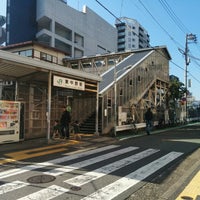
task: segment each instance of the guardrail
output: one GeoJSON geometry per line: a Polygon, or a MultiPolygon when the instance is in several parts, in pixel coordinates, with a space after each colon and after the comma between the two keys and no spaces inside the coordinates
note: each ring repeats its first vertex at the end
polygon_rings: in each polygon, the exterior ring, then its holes
{"type": "MultiPolygon", "coordinates": [[[[133,129],[133,124],[128,124],[124,125],[116,126],[116,131],[122,131],[129,130],[133,129]]],[[[146,123],[136,123],[135,125],[137,130],[138,129],[145,128],[146,127],[146,123]]],[[[154,126],[158,125],[158,121],[155,121],[154,124],[154,126]]]]}

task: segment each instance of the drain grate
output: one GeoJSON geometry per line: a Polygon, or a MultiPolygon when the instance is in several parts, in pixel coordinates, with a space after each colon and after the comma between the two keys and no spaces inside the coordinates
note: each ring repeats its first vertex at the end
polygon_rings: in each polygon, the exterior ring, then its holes
{"type": "Polygon", "coordinates": [[[181,199],[186,200],[193,200],[193,198],[188,196],[181,196],[181,199]]]}
{"type": "Polygon", "coordinates": [[[48,175],[36,175],[38,176],[34,176],[27,179],[28,182],[31,183],[39,184],[40,183],[46,183],[54,181],[56,178],[54,176],[48,175]]]}

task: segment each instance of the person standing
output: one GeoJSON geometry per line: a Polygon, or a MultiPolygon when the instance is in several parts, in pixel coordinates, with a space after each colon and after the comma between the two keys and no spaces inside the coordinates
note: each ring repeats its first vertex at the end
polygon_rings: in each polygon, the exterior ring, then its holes
{"type": "Polygon", "coordinates": [[[63,113],[62,113],[60,121],[61,131],[62,138],[65,139],[63,138],[69,139],[69,127],[71,120],[70,112],[67,110],[65,106],[63,108],[63,113]]]}
{"type": "Polygon", "coordinates": [[[146,128],[147,135],[150,135],[150,130],[152,126],[153,114],[151,110],[151,108],[148,108],[147,112],[145,114],[146,128]]]}

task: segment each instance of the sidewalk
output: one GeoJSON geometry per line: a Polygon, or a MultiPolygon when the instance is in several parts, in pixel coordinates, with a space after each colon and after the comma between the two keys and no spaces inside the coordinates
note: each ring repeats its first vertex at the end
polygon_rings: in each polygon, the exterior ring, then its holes
{"type": "MultiPolygon", "coordinates": [[[[47,138],[39,138],[22,141],[11,143],[0,144],[0,150],[1,148],[0,154],[3,154],[4,152],[8,152],[24,150],[42,147],[66,143],[74,147],[90,146],[95,145],[95,147],[101,146],[119,141],[124,140],[135,137],[147,136],[145,130],[141,130],[136,134],[132,134],[129,132],[118,132],[116,137],[112,137],[108,135],[102,135],[98,136],[94,134],[81,134],[81,140],[74,140],[74,139],[73,135],[71,135],[69,140],[59,139],[51,140],[53,139],[47,140],[47,138]]],[[[181,127],[183,126],[178,126],[180,127],[172,127],[160,129],[155,129],[150,133],[153,134],[158,134],[169,130],[176,129],[181,127]]],[[[183,125],[186,126],[188,125],[183,125]]]]}
{"type": "Polygon", "coordinates": [[[37,148],[50,146],[62,144],[67,144],[72,147],[94,146],[96,147],[112,143],[118,141],[118,139],[116,138],[111,137],[107,136],[97,136],[93,134],[81,134],[81,140],[75,140],[72,135],[69,140],[61,139],[51,139],[47,140],[47,138],[39,138],[22,141],[12,143],[8,143],[0,144],[0,150],[1,148],[0,154],[17,151],[32,149],[37,148]]]}

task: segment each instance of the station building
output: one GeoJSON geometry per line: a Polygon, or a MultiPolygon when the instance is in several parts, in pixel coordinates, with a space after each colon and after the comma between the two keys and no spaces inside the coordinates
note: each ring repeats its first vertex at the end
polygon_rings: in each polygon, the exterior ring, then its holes
{"type": "Polygon", "coordinates": [[[96,111],[96,107],[98,100],[98,85],[102,78],[96,75],[78,70],[67,68],[62,65],[62,59],[67,56],[63,51],[33,42],[26,42],[23,43],[1,47],[0,54],[0,93],[1,97],[0,102],[0,142],[10,142],[29,139],[46,137],[50,140],[54,120],[58,119],[59,121],[61,115],[63,106],[70,106],[71,112],[72,120],[77,120],[83,121],[92,113],[96,111]]]}
{"type": "Polygon", "coordinates": [[[168,110],[168,99],[169,77],[169,62],[171,58],[166,46],[156,46],[158,47],[145,48],[124,52],[113,53],[70,60],[64,58],[64,63],[67,67],[92,73],[100,76],[102,80],[99,84],[99,88],[98,92],[99,96],[99,131],[103,134],[111,133],[115,127],[117,131],[129,130],[132,126],[132,121],[134,121],[138,128],[144,128],[145,126],[144,114],[149,107],[151,107],[154,114],[155,125],[161,120],[168,123],[169,119],[168,110]]]}
{"type": "MultiPolygon", "coordinates": [[[[155,120],[159,120],[160,114],[167,120],[167,101],[169,78],[169,61],[171,58],[167,49],[165,46],[135,50],[130,52],[103,54],[102,55],[90,56],[78,59],[68,59],[63,51],[34,42],[23,43],[1,47],[0,60],[1,96],[1,100],[8,101],[20,102],[20,120],[10,119],[9,123],[2,125],[5,134],[11,136],[12,131],[16,124],[20,121],[18,132],[21,135],[19,139],[27,139],[45,137],[50,138],[54,119],[59,119],[61,114],[63,105],[68,105],[71,109],[72,120],[79,120],[85,127],[86,133],[109,134],[115,126],[118,131],[126,129],[130,129],[130,119],[135,121],[138,125],[144,124],[144,113],[149,106],[153,109],[155,120]]],[[[2,116],[2,122],[5,122],[3,114],[2,116]]]]}

